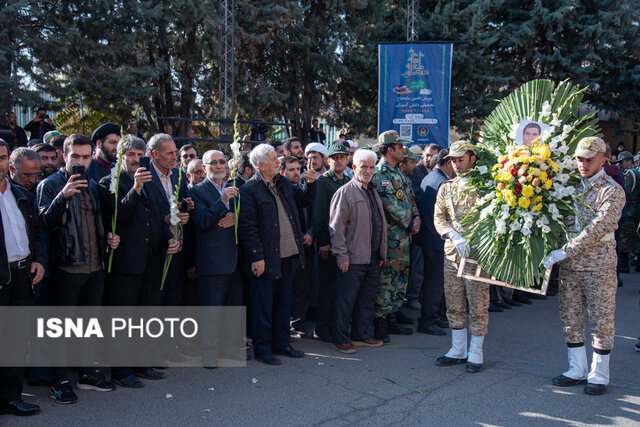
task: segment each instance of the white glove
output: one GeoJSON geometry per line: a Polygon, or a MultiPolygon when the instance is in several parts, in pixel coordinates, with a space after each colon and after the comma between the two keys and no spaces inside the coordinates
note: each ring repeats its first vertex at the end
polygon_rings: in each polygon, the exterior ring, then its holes
{"type": "Polygon", "coordinates": [[[458,232],[452,231],[447,234],[447,236],[454,244],[458,253],[462,257],[466,257],[470,255],[469,247],[465,238],[461,236],[458,232]]]}
{"type": "Polygon", "coordinates": [[[542,263],[545,268],[547,269],[554,265],[555,264],[567,258],[567,255],[565,251],[561,249],[557,249],[550,252],[548,256],[544,259],[542,263]]]}

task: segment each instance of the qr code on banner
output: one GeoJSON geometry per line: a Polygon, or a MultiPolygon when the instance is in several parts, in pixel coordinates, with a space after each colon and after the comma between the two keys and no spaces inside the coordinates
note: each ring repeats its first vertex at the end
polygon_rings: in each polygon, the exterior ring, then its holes
{"type": "Polygon", "coordinates": [[[400,138],[412,140],[412,135],[413,125],[409,124],[403,124],[405,125],[400,125],[400,130],[399,135],[400,133],[400,138]]]}

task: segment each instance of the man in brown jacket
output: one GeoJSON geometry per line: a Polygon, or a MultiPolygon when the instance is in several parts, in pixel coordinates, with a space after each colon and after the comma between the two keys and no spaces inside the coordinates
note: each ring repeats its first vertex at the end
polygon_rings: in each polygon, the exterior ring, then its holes
{"type": "Polygon", "coordinates": [[[374,173],[377,156],[372,151],[358,150],[354,155],[353,164],[354,176],[352,180],[337,190],[331,201],[329,227],[332,252],[336,259],[338,266],[334,315],[333,344],[338,351],[349,354],[356,352],[354,346],[380,347],[383,341],[374,338],[373,323],[374,310],[380,267],[387,251],[386,226],[382,202],[374,186],[368,185],[374,173]]]}

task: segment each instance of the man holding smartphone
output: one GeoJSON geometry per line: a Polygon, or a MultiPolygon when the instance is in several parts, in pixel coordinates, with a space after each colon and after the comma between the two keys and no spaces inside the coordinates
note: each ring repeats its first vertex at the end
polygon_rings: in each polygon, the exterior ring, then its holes
{"type": "MultiPolygon", "coordinates": [[[[119,236],[106,231],[102,219],[102,209],[98,184],[86,176],[86,171],[91,161],[94,147],[90,139],[82,134],[73,134],[65,138],[63,152],[65,167],[50,176],[38,185],[37,193],[39,210],[43,227],[51,233],[51,239],[53,262],[58,266],[55,274],[56,286],[56,304],[64,306],[93,306],[102,304],[105,274],[104,266],[107,248],[116,249],[119,243],[119,236]]],[[[116,387],[106,380],[101,371],[95,368],[82,368],[78,381],[77,388],[100,391],[111,391],[116,387]]],[[[51,389],[50,396],[59,403],[71,403],[77,400],[63,369],[53,369],[58,381],[51,389]]]]}
{"type": "MultiPolygon", "coordinates": [[[[169,212],[163,201],[163,195],[157,187],[151,183],[152,177],[149,171],[149,158],[145,156],[146,144],[141,138],[126,134],[121,141],[123,153],[122,171],[119,183],[117,229],[125,238],[114,252],[111,274],[107,278],[108,285],[105,290],[105,304],[115,306],[156,306],[161,304],[160,285],[164,253],[176,253],[179,242],[172,243],[171,232],[164,218],[169,212]]],[[[137,377],[149,379],[159,379],[166,378],[164,374],[151,368],[112,367],[112,380],[121,387],[139,388],[144,385],[137,377]]],[[[115,208],[115,199],[113,194],[109,192],[112,178],[110,174],[100,181],[100,185],[105,189],[103,202],[104,208],[109,216],[113,215],[115,208]]]]}
{"type": "Polygon", "coordinates": [[[36,115],[32,121],[27,124],[24,128],[24,130],[30,132],[30,139],[38,139],[43,140],[44,134],[50,131],[55,130],[52,119],[48,116],[45,108],[38,108],[36,115]]]}

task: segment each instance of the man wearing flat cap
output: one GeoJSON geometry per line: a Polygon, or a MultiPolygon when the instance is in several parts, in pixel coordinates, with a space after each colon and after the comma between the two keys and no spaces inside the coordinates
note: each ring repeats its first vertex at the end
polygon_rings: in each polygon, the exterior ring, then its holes
{"type": "Polygon", "coordinates": [[[87,175],[98,182],[105,176],[109,175],[113,166],[117,160],[117,147],[121,137],[121,127],[113,123],[105,123],[93,131],[91,139],[95,147],[95,155],[87,171],[87,175]]]}
{"type": "Polygon", "coordinates": [[[588,137],[579,141],[574,155],[582,179],[577,189],[583,196],[576,200],[577,221],[569,221],[577,227],[570,233],[571,239],[562,248],[554,250],[542,261],[546,269],[558,262],[560,267],[559,310],[568,349],[569,370],[552,380],[555,386],[564,387],[587,383],[584,392],[593,395],[604,394],[609,382],[609,360],[614,341],[615,294],[617,289],[616,268],[617,263],[615,233],[625,202],[625,192],[604,170],[606,144],[600,137],[588,137]],[[585,342],[585,317],[587,313],[591,330],[593,354],[591,368],[589,371],[585,342]]]}
{"type": "MultiPolygon", "coordinates": [[[[613,163],[617,164],[624,177],[624,186],[626,197],[626,209],[623,210],[620,226],[619,240],[617,249],[619,258],[618,264],[620,267],[620,273],[629,273],[629,254],[640,255],[640,238],[636,232],[637,227],[640,219],[640,171],[634,167],[634,162],[633,155],[627,151],[623,151],[618,154],[617,160],[613,163]]],[[[636,271],[640,271],[640,265],[636,267],[636,271]]]]}
{"type": "Polygon", "coordinates": [[[381,269],[380,282],[378,287],[375,311],[374,330],[375,337],[386,342],[390,341],[389,334],[408,335],[412,334],[412,329],[403,327],[397,322],[396,315],[403,303],[408,283],[410,266],[410,243],[411,235],[418,233],[420,226],[419,213],[409,178],[405,176],[399,166],[405,156],[405,146],[409,141],[401,139],[397,131],[389,130],[379,135],[378,141],[382,158],[376,167],[376,172],[370,183],[376,188],[382,201],[387,225],[387,259],[381,269]]]}
{"type": "Polygon", "coordinates": [[[470,248],[463,235],[465,230],[459,222],[473,209],[478,195],[468,183],[467,171],[475,165],[476,157],[473,145],[461,139],[452,144],[448,155],[457,176],[453,179],[443,182],[438,191],[434,211],[434,227],[445,242],[444,279],[444,290],[448,320],[452,330],[451,347],[447,353],[436,361],[437,366],[450,366],[466,362],[466,372],[477,373],[483,368],[483,342],[488,330],[488,313],[490,297],[488,284],[464,279],[457,275],[461,259],[469,255],[470,248]],[[467,348],[467,330],[471,333],[470,344],[467,348]],[[470,320],[467,323],[467,304],[470,320]]]}

